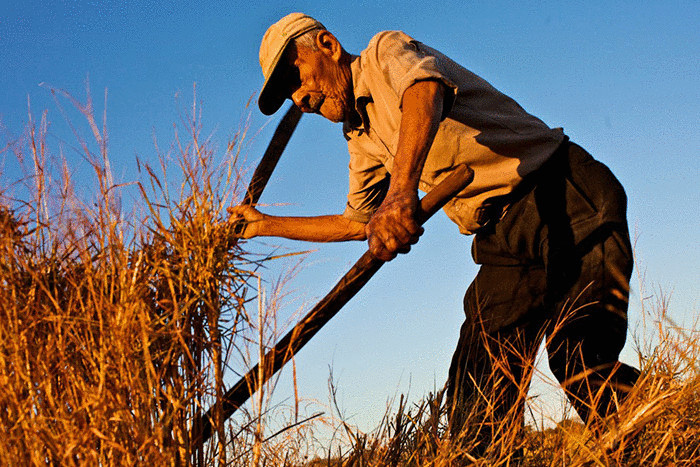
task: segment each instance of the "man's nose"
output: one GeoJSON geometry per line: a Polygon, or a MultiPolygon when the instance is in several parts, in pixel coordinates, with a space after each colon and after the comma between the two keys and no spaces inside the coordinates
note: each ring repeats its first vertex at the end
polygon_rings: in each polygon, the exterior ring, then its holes
{"type": "Polygon", "coordinates": [[[310,106],[310,94],[306,91],[300,88],[295,91],[292,95],[292,99],[296,106],[303,112],[311,112],[312,110],[310,106]]]}

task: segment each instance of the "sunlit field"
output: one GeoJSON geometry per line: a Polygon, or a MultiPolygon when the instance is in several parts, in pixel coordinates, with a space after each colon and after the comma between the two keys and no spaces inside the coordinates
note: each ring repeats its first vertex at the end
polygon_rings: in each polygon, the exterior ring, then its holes
{"type": "MultiPolygon", "coordinates": [[[[49,145],[46,115],[29,113],[25,133],[0,142],[4,160],[21,165],[24,175],[0,189],[0,465],[85,465],[448,466],[452,465],[597,466],[700,466],[700,342],[697,327],[686,329],[676,325],[664,297],[645,307],[645,326],[635,338],[643,375],[616,415],[583,426],[570,411],[561,412],[557,426],[522,426],[512,418],[494,429],[494,438],[485,453],[476,457],[478,437],[472,429],[451,437],[443,391],[425,395],[421,403],[407,403],[399,396],[375,431],[365,434],[343,420],[333,403],[319,415],[299,415],[299,393],[284,407],[269,404],[275,385],[274,378],[229,420],[224,415],[222,400],[228,381],[245,372],[284,331],[276,318],[284,295],[284,276],[263,291],[258,270],[265,262],[277,260],[272,254],[248,251],[246,242],[237,239],[226,209],[242,201],[251,170],[240,158],[245,129],[222,145],[202,132],[196,98],[165,146],[154,146],[161,163],[155,167],[139,162],[129,183],[114,184],[104,117],[96,116],[89,96],[81,101],[53,89],[58,104],[78,108],[81,120],[70,123],[92,135],[90,139],[73,141],[92,170],[91,181],[73,180],[58,148],[49,145]],[[204,416],[209,411],[213,436],[200,443],[204,416]],[[327,444],[317,432],[335,432],[334,442],[327,444]]],[[[489,413],[472,413],[473,427],[489,413]]],[[[331,384],[329,397],[333,402],[336,388],[331,384]]]]}

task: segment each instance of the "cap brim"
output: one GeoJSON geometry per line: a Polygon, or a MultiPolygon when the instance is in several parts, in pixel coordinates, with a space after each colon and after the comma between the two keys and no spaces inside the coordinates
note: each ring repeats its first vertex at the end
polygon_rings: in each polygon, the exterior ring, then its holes
{"type": "MultiPolygon", "coordinates": [[[[279,84],[280,72],[281,67],[279,62],[284,54],[282,52],[275,62],[273,71],[265,82],[258,98],[258,105],[261,112],[266,115],[272,115],[280,108],[288,96],[284,95],[279,84]]],[[[283,51],[287,48],[288,44],[286,44],[283,51]]]]}
{"type": "Polygon", "coordinates": [[[266,80],[260,93],[258,104],[262,113],[266,115],[273,115],[282,105],[287,97],[280,89],[279,81],[282,67],[280,65],[287,49],[294,38],[299,34],[288,38],[280,49],[274,60],[272,65],[273,71],[266,80]]]}

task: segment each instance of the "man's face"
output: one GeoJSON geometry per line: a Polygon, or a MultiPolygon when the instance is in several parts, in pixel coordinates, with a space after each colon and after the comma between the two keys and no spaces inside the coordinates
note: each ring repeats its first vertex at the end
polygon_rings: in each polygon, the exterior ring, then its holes
{"type": "Polygon", "coordinates": [[[341,122],[347,119],[354,105],[350,66],[339,58],[343,55],[332,47],[326,47],[322,43],[319,50],[313,50],[303,46],[298,47],[292,43],[286,54],[288,67],[282,81],[288,84],[287,94],[303,112],[317,113],[334,122],[341,122]]]}

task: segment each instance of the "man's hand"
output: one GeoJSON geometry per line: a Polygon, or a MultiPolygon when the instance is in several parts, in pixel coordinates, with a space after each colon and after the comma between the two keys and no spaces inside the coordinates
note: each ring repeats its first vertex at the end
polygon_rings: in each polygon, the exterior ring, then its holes
{"type": "Polygon", "coordinates": [[[372,254],[379,259],[390,262],[399,253],[407,253],[412,245],[416,243],[424,230],[416,221],[415,217],[418,206],[418,197],[416,192],[409,191],[389,192],[382,204],[365,228],[365,232],[369,240],[369,248],[372,254]]]}
{"type": "Polygon", "coordinates": [[[229,223],[242,222],[244,227],[240,237],[245,239],[249,239],[260,235],[261,222],[265,216],[250,205],[241,204],[237,206],[228,208],[228,213],[230,214],[229,223]]]}

